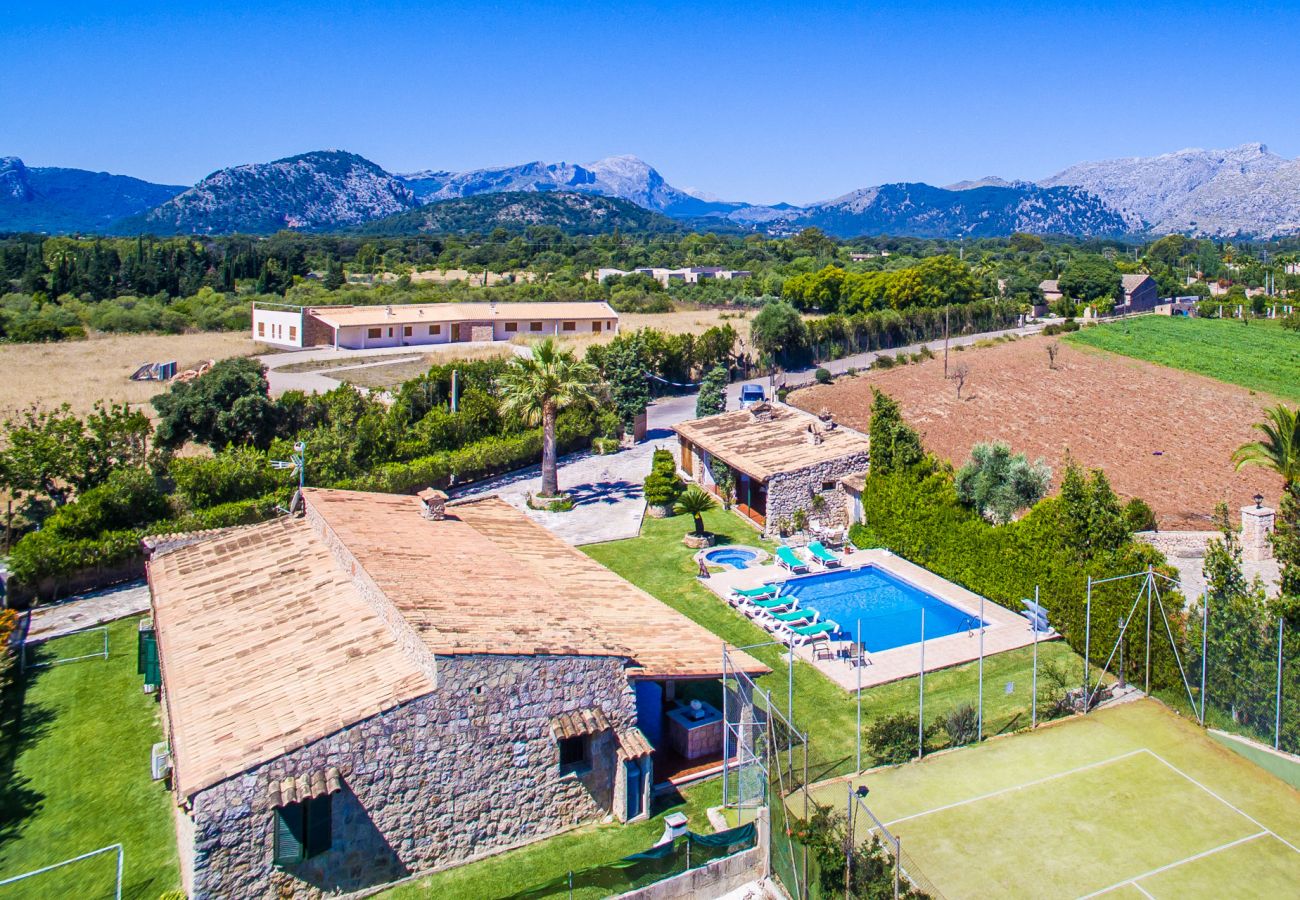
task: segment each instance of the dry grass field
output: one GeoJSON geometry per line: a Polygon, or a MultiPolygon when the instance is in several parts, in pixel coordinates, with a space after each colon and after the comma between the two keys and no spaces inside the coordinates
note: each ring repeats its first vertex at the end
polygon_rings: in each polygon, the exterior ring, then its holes
{"type": "Polygon", "coordinates": [[[68,402],[76,413],[87,413],[98,400],[143,406],[164,387],[157,382],[132,382],[128,376],[143,363],[176,360],[181,371],[205,360],[247,355],[268,349],[252,343],[244,331],[171,335],[104,335],[82,341],[41,344],[0,345],[0,420],[35,404],[49,409],[68,402]]]}
{"type": "Polygon", "coordinates": [[[1277,399],[1199,375],[1062,343],[1055,367],[1050,369],[1047,348],[1052,338],[1036,337],[952,354],[949,366],[966,365],[970,374],[960,401],[953,382],[944,382],[942,357],[795,392],[790,402],[812,412],[828,407],[841,422],[866,430],[874,386],[898,400],[908,421],[921,432],[927,449],[961,466],[974,443],[1001,440],[1033,458],[1044,457],[1059,478],[1066,453],[1084,466],[1103,468],[1120,495],[1141,497],[1153,506],[1162,528],[1206,528],[1216,502],[1225,501],[1235,510],[1258,493],[1275,502],[1282,486],[1279,477],[1257,467],[1234,472],[1230,457],[1237,446],[1256,437],[1251,425],[1261,419],[1261,409],[1277,399]]]}

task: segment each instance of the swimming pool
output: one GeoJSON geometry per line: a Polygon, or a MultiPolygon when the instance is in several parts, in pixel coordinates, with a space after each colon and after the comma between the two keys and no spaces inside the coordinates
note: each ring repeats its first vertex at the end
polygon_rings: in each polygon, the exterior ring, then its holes
{"type": "Polygon", "coordinates": [[[759,549],[737,546],[727,546],[710,549],[701,554],[705,562],[711,565],[726,566],[736,569],[744,569],[756,562],[764,555],[759,549]]]}
{"type": "Polygon", "coordinates": [[[800,607],[817,610],[823,619],[834,620],[841,628],[840,639],[861,640],[869,652],[878,652],[919,642],[921,638],[921,610],[925,611],[925,639],[929,640],[977,628],[980,619],[877,567],[872,566],[831,572],[793,579],[787,582],[782,594],[798,597],[800,607]],[[856,634],[860,620],[862,635],[856,634]]]}

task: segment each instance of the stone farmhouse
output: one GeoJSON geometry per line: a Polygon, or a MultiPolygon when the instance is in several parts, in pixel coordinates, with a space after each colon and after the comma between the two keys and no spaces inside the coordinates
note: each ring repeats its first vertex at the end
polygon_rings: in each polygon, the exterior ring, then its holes
{"type": "MultiPolygon", "coordinates": [[[[1121,278],[1122,296],[1117,300],[1113,315],[1150,311],[1155,308],[1159,301],[1157,283],[1151,276],[1143,274],[1123,274],[1121,278]]],[[[1043,292],[1045,305],[1049,305],[1060,299],[1063,295],[1057,280],[1043,280],[1039,286],[1043,292]]],[[[1042,315],[1046,310],[1041,311],[1035,310],[1035,315],[1042,315]]]]}
{"type": "MultiPolygon", "coordinates": [[[[679,770],[721,760],[723,727],[715,706],[687,700],[710,694],[734,716],[757,715],[748,699],[721,690],[722,644],[713,634],[608,571],[495,497],[450,504],[437,490],[409,496],[305,488],[287,516],[263,524],[146,540],[153,625],[143,633],[161,666],[161,698],[184,886],[189,897],[310,897],[355,891],[534,841],[585,821],[642,819],[648,814],[652,785],[679,770]]],[[[731,653],[740,671],[761,674],[768,669],[744,653],[731,653]]]]}
{"type": "Polygon", "coordinates": [[[735,481],[735,510],[770,535],[778,534],[783,523],[790,523],[796,511],[802,509],[810,519],[848,522],[852,514],[851,499],[840,481],[845,477],[868,469],[869,441],[865,434],[785,405],[762,402],[748,408],[684,422],[674,426],[680,441],[679,465],[682,476],[718,494],[715,469],[720,462],[733,470],[735,481]]]}
{"type": "Polygon", "coordinates": [[[304,307],[284,304],[253,304],[251,334],[255,341],[288,348],[320,347],[352,350],[382,347],[420,346],[475,341],[507,341],[519,336],[532,338],[612,332],[618,331],[619,315],[604,302],[496,302],[304,307]]]}

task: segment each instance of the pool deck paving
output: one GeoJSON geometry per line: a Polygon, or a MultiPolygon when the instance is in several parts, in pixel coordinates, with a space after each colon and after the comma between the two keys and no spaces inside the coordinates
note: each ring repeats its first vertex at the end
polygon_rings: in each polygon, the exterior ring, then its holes
{"type": "MultiPolygon", "coordinates": [[[[796,656],[812,665],[847,691],[863,689],[917,675],[921,669],[922,647],[920,643],[867,654],[861,667],[841,654],[848,651],[849,641],[833,641],[795,647],[796,656]]],[[[982,597],[884,549],[868,549],[842,555],[845,570],[874,566],[974,617],[980,617],[982,597]]],[[[983,600],[982,618],[987,624],[982,638],[985,657],[1034,644],[1035,637],[1026,618],[989,600],[983,600]]],[[[928,672],[980,659],[980,632],[976,629],[924,641],[924,668],[928,672]]],[[[734,588],[750,588],[802,578],[774,563],[718,572],[700,582],[725,600],[734,588]]],[[[812,564],[808,576],[837,571],[812,564]]],[[[1056,638],[1056,634],[1040,634],[1039,642],[1056,638]]]]}

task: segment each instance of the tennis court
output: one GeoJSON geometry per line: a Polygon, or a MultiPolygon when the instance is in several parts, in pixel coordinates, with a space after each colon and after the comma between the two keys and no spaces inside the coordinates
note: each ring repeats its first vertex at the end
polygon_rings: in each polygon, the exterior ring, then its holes
{"type": "MultiPolygon", "coordinates": [[[[1155,701],[1141,700],[1050,725],[1036,731],[937,756],[857,779],[871,789],[866,803],[897,837],[915,865],[947,897],[1123,898],[1268,897],[1294,896],[1300,880],[1300,792],[1217,742],[1155,701]]],[[[841,782],[815,789],[817,802],[844,805],[845,785],[841,782]]]]}

